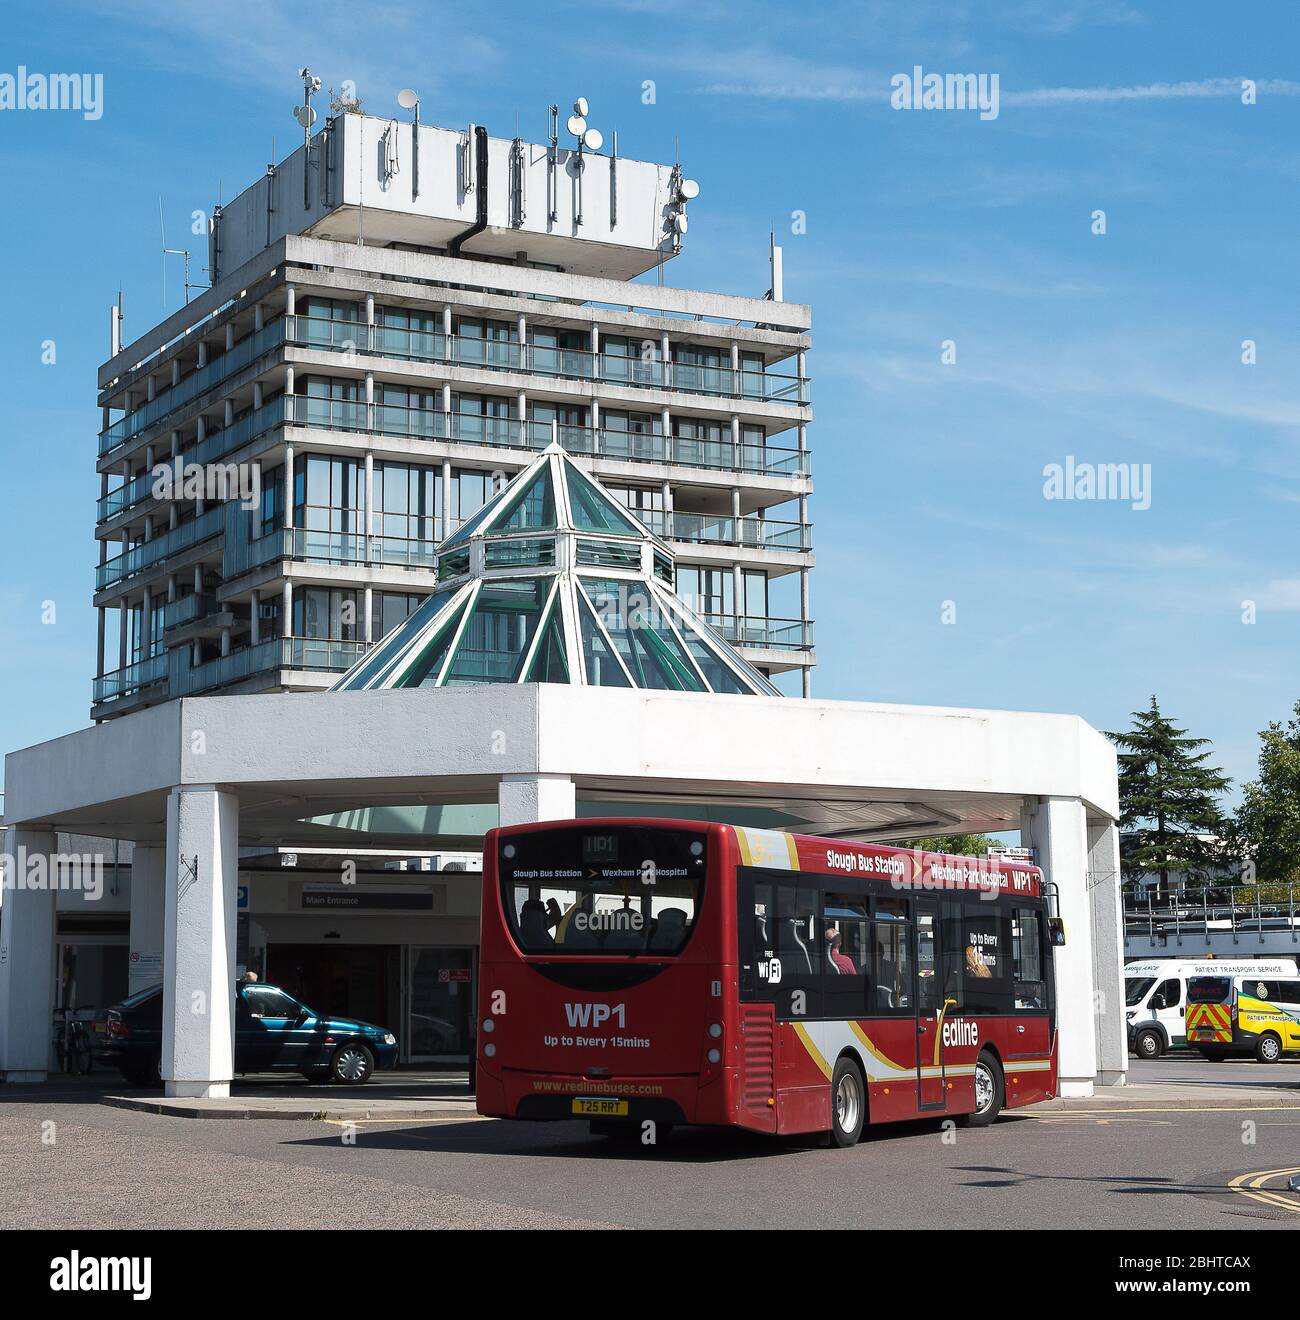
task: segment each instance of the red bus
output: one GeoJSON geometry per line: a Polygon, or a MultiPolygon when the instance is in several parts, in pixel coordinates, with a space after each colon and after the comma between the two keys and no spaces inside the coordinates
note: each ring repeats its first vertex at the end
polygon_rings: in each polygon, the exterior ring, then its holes
{"type": "Polygon", "coordinates": [[[827,1132],[840,1147],[856,1143],[864,1124],[949,1115],[982,1126],[1003,1109],[1052,1098],[1058,1087],[1052,947],[1060,922],[1049,921],[1041,872],[1028,862],[950,856],[717,824],[666,820],[599,819],[518,826],[490,831],[485,840],[477,1040],[477,1108],[481,1114],[531,1120],[589,1119],[594,1131],[613,1136],[680,1124],[731,1125],[774,1134],[827,1132]]]}

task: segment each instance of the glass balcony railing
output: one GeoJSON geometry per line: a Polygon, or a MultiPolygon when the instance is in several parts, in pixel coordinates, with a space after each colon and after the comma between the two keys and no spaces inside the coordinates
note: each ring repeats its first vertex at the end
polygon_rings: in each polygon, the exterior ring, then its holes
{"type": "Polygon", "coordinates": [[[343,673],[364,654],[371,644],[361,641],[296,637],[271,639],[196,666],[191,666],[189,648],[182,647],[161,658],[168,662],[169,695],[173,698],[221,688],[280,668],[291,668],[343,673]]]}
{"type": "Polygon", "coordinates": [[[642,388],[652,388],[769,403],[802,404],[808,402],[808,378],[756,368],[705,365],[560,347],[435,332],[301,316],[291,317],[286,341],[302,347],[348,352],[364,352],[416,360],[524,372],[546,376],[642,388]]]}
{"type": "Polygon", "coordinates": [[[811,549],[811,525],[750,516],[738,518],[656,510],[634,511],[650,530],[667,539],[699,544],[715,544],[753,548],[803,551],[811,549]]]}
{"type": "Polygon", "coordinates": [[[487,417],[389,405],[304,396],[285,398],[286,418],[296,424],[324,429],[374,433],[420,439],[448,439],[502,448],[541,451],[555,439],[569,452],[623,460],[790,477],[810,472],[810,451],[769,444],[734,444],[729,440],[710,440],[560,424],[546,420],[487,417]]]}
{"type": "Polygon", "coordinates": [[[728,614],[704,613],[703,619],[733,645],[769,649],[796,650],[810,650],[813,645],[813,625],[811,621],[728,614]]]}
{"type": "Polygon", "coordinates": [[[99,453],[101,457],[122,446],[148,428],[285,341],[286,318],[279,318],[259,331],[246,337],[207,365],[161,391],[154,399],[140,405],[101,432],[99,438],[99,453]]]}
{"type": "Polygon", "coordinates": [[[151,565],[179,551],[218,534],[223,530],[226,511],[224,506],[216,506],[194,519],[138,545],[96,567],[96,590],[102,589],[135,575],[151,565]]]}
{"type": "MultiPolygon", "coordinates": [[[[246,413],[222,430],[208,434],[202,442],[179,456],[183,465],[204,465],[216,462],[284,422],[287,412],[285,399],[281,397],[259,409],[246,413]]],[[[149,469],[121,487],[102,496],[97,503],[97,520],[103,522],[149,498],[156,478],[155,470],[149,469]]]]}
{"type": "Polygon", "coordinates": [[[190,594],[165,604],[163,610],[163,632],[171,631],[222,611],[222,605],[213,594],[204,592],[190,594]]]}
{"type": "Polygon", "coordinates": [[[165,681],[168,677],[169,658],[167,653],[163,653],[95,678],[93,682],[93,702],[110,701],[165,681]]]}

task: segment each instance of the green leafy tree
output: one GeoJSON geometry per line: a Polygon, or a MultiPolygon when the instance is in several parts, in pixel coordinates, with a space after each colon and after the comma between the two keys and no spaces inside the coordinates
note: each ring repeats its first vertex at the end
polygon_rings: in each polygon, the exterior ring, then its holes
{"type": "Polygon", "coordinates": [[[1119,750],[1120,827],[1124,834],[1121,858],[1125,879],[1157,875],[1159,897],[1170,893],[1170,873],[1181,872],[1203,883],[1231,860],[1232,852],[1225,839],[1231,828],[1219,806],[1219,797],[1232,781],[1210,765],[1209,740],[1191,737],[1162,713],[1153,694],[1149,709],[1133,712],[1134,725],[1129,731],[1107,733],[1119,750]]]}
{"type": "Polygon", "coordinates": [[[931,852],[985,857],[987,848],[1002,846],[999,840],[988,835],[976,833],[935,836],[925,836],[897,845],[931,852]]]}
{"type": "Polygon", "coordinates": [[[1258,764],[1258,778],[1244,787],[1243,799],[1236,816],[1236,832],[1246,857],[1253,863],[1259,881],[1300,883],[1300,704],[1299,700],[1288,723],[1271,722],[1260,734],[1262,744],[1258,764]]]}

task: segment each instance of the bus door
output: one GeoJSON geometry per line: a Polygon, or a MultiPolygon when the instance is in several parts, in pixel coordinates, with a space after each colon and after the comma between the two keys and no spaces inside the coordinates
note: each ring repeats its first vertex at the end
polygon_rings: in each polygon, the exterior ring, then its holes
{"type": "Polygon", "coordinates": [[[940,909],[938,900],[919,898],[914,901],[917,954],[915,962],[917,985],[915,998],[918,1064],[918,1107],[922,1110],[944,1109],[946,1105],[942,1025],[947,1007],[944,996],[945,984],[944,958],[940,933],[940,909]]]}

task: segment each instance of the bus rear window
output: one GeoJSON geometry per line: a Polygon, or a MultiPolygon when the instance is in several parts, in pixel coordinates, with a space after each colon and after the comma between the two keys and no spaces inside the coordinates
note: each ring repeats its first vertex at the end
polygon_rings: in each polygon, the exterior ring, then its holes
{"type": "Polygon", "coordinates": [[[506,837],[498,843],[498,864],[503,906],[514,940],[525,954],[585,955],[589,956],[674,955],[683,950],[698,917],[706,870],[706,834],[629,826],[528,833],[506,837]]]}
{"type": "Polygon", "coordinates": [[[1217,1004],[1229,1002],[1231,990],[1231,979],[1227,977],[1207,977],[1190,978],[1187,984],[1187,1003],[1210,1003],[1217,1004]]]}

